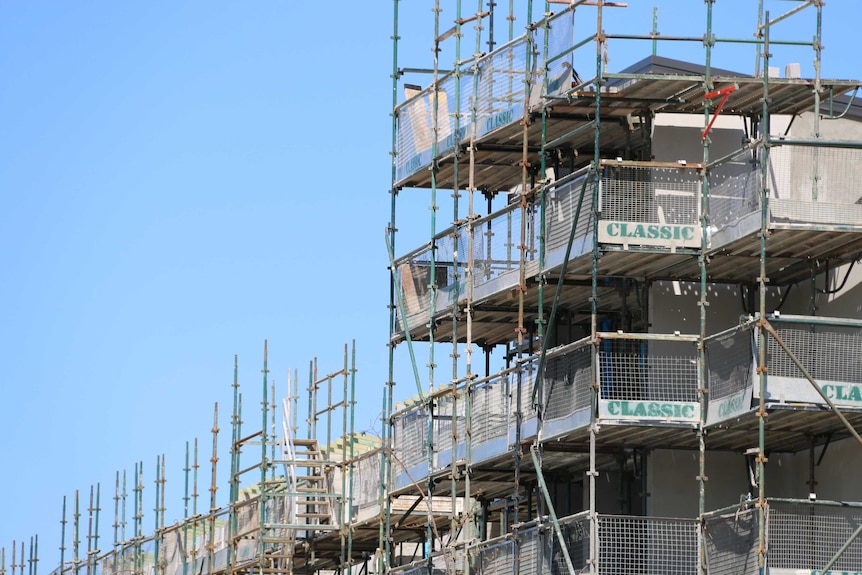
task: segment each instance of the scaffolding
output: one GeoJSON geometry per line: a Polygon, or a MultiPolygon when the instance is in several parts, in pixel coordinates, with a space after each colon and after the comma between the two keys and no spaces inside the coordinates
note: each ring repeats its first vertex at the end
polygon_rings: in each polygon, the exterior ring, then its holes
{"type": "Polygon", "coordinates": [[[859,81],[821,79],[822,1],[759,2],[750,37],[717,36],[716,11],[740,9],[725,0],[707,0],[698,11],[704,24],[695,35],[660,34],[654,8],[651,30],[614,32],[625,21],[626,3],[600,0],[479,2],[434,0],[431,67],[404,67],[398,59],[410,42],[401,0],[394,0],[391,221],[387,234],[391,276],[390,351],[385,468],[389,499],[413,494],[444,510],[410,540],[422,554],[405,564],[400,521],[387,517],[378,564],[379,573],[660,573],[711,573],[860,571],[854,502],[817,501],[815,468],[832,441],[855,437],[862,418],[859,368],[861,324],[856,316],[819,317],[816,298],[841,291],[862,251],[858,182],[862,132],[841,122],[853,107],[859,81]],[[673,517],[654,515],[665,490],[647,480],[666,454],[693,453],[694,507],[673,517]],[[766,483],[769,456],[809,452],[808,499],[769,496],[766,483]],[[403,194],[430,194],[429,241],[396,258],[398,200],[403,194]],[[744,462],[747,476],[734,507],[709,507],[724,490],[707,488],[707,465],[728,453],[744,462]],[[772,50],[803,47],[813,58],[814,77],[776,76],[772,50]],[[718,69],[712,62],[717,46],[749,46],[756,66],[752,75],[718,69]],[[618,72],[610,69],[608,55],[627,42],[653,55],[618,72]],[[704,59],[694,64],[657,56],[658,46],[670,43],[702,47],[704,59]],[[659,305],[662,288],[694,299],[696,307],[674,319],[659,305]],[[811,294],[806,310],[796,316],[778,313],[795,285],[808,283],[811,294]],[[737,293],[745,311],[737,321],[709,313],[728,299],[721,291],[737,293]],[[412,373],[418,394],[411,403],[397,404],[396,379],[412,373]],[[812,34],[802,39],[785,38],[786,23],[806,21],[812,34]],[[736,118],[742,137],[729,143],[727,118],[736,118]],[[448,346],[452,369],[443,368],[441,354],[448,346]],[[477,349],[484,352],[484,370],[474,361],[477,349]],[[504,361],[503,369],[492,373],[490,361],[504,361]],[[452,207],[446,228],[437,220],[452,207]],[[818,276],[834,284],[818,288],[818,276]],[[848,275],[834,282],[837,267],[848,275]],[[809,541],[807,552],[793,542],[809,541]]]}
{"type": "MultiPolygon", "coordinates": [[[[823,1],[759,2],[749,38],[718,37],[713,22],[732,0],[708,0],[698,10],[705,27],[689,35],[659,34],[657,11],[643,34],[612,30],[626,19],[627,3],[605,0],[433,0],[432,67],[404,67],[402,0],[393,0],[391,211],[387,232],[390,277],[388,369],[380,437],[357,433],[355,346],[344,346],[343,365],[323,375],[315,360],[301,398],[298,371],[290,375],[286,397],[278,401],[264,348],[259,409],[245,410],[234,360],[227,503],[219,503],[219,405],[214,406],[211,449],[195,440],[185,446],[183,519],[166,525],[166,462],[162,454],[147,466],[154,472],[153,528],[145,527],[145,462],[116,474],[111,538],[105,534],[101,485],[63,501],[59,564],[51,575],[251,575],[352,573],[358,575],[591,575],[862,572],[862,499],[818,497],[819,469],[828,449],[857,454],[847,474],[859,474],[858,453],[831,446],[862,443],[862,322],[853,310],[819,303],[846,290],[855,262],[862,258],[862,108],[853,100],[862,81],[821,79],[823,1]],[[396,247],[399,196],[430,193],[429,240],[421,246],[396,247]],[[811,50],[813,78],[775,77],[772,52],[777,47],[811,50]],[[713,67],[713,53],[719,45],[746,46],[755,54],[751,76],[713,67]],[[652,55],[620,71],[611,71],[608,55],[627,42],[652,55]],[[674,43],[703,48],[700,64],[658,57],[659,46],[674,43]],[[803,40],[771,37],[789,21],[807,20],[814,34],[803,40]],[[209,455],[208,508],[200,493],[201,459],[209,455]],[[396,379],[412,379],[406,393],[396,390],[396,379]],[[804,497],[786,477],[803,478],[804,497]]],[[[39,539],[0,548],[0,575],[37,575],[39,539]]]]}
{"type": "MultiPolygon", "coordinates": [[[[259,408],[244,412],[237,359],[234,360],[232,411],[230,415],[229,492],[226,503],[219,500],[220,423],[218,403],[214,407],[208,487],[201,468],[205,447],[196,439],[185,444],[182,519],[168,526],[165,521],[166,456],[155,458],[152,531],[145,527],[145,463],[137,462],[130,478],[125,471],[116,473],[113,498],[112,536],[103,532],[107,520],[99,484],[90,487],[88,503],[77,490],[70,504],[63,500],[59,565],[50,571],[54,575],[107,575],[125,573],[140,575],[224,575],[260,573],[295,573],[338,572],[367,562],[377,547],[380,510],[378,493],[380,438],[354,431],[356,368],[355,346],[344,346],[343,365],[328,374],[319,375],[317,359],[310,364],[305,409],[299,404],[298,371],[288,375],[288,394],[280,403],[276,401],[276,389],[269,376],[267,346],[265,342],[259,408]],[[305,425],[299,425],[300,412],[305,414],[305,425]],[[209,490],[208,507],[202,492],[209,490]]],[[[22,543],[13,542],[8,572],[5,547],[0,548],[0,570],[5,575],[37,575],[38,537],[29,542],[29,559],[22,543]]]]}

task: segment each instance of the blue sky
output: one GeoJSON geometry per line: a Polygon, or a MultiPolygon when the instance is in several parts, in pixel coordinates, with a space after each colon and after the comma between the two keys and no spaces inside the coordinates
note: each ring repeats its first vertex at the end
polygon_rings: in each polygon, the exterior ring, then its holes
{"type": "MultiPolygon", "coordinates": [[[[343,343],[357,339],[359,404],[357,428],[375,427],[386,370],[388,281],[384,231],[389,215],[392,2],[209,1],[5,0],[0,5],[0,296],[3,305],[0,323],[0,494],[0,548],[32,535],[40,533],[40,571],[46,574],[58,557],[61,498],[102,483],[103,527],[113,521],[113,474],[144,460],[148,519],[156,455],[168,454],[168,522],[181,516],[182,455],[186,441],[198,436],[209,447],[213,402],[221,404],[222,469],[226,469],[233,357],[239,354],[240,383],[257,402],[264,338],[270,341],[270,375],[284,394],[287,370],[297,368],[304,383],[309,359],[319,357],[322,372],[340,368],[343,343]]],[[[862,77],[855,44],[856,1],[832,0],[825,9],[824,77],[862,77]]],[[[613,30],[650,31],[654,3],[660,6],[660,29],[664,34],[701,32],[703,2],[635,2],[613,30]]],[[[402,1],[403,66],[430,66],[432,1],[402,1]]],[[[400,225],[399,254],[418,246],[427,234],[427,192],[402,192],[400,225]]],[[[741,8],[751,14],[754,1],[720,0],[719,35],[748,36],[753,25],[733,30],[741,8]]],[[[754,59],[729,50],[718,55],[716,65],[750,73],[754,59]]],[[[646,55],[648,45],[611,51],[611,68],[621,68],[646,55]]],[[[659,54],[699,59],[702,46],[661,46],[659,54]]],[[[787,56],[810,70],[811,50],[787,56]]],[[[402,356],[403,395],[414,390],[402,356]]],[[[786,36],[813,35],[789,23],[786,36]]],[[[453,18],[450,1],[443,3],[449,23],[453,18]]],[[[781,10],[794,2],[773,2],[781,10]]]]}

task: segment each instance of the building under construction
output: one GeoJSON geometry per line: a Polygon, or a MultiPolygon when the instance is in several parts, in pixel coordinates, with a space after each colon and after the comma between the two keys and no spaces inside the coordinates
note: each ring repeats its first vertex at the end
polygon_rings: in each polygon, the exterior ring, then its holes
{"type": "MultiPolygon", "coordinates": [[[[862,251],[862,108],[853,98],[862,82],[821,78],[821,23],[829,11],[821,0],[750,2],[751,23],[739,14],[736,38],[714,33],[713,19],[740,6],[727,0],[691,3],[689,22],[703,22],[689,36],[629,31],[625,3],[600,0],[473,2],[435,0],[428,62],[402,63],[398,56],[420,23],[398,19],[402,2],[394,0],[391,216],[388,237],[391,279],[389,365],[380,438],[359,434],[354,430],[356,375],[354,354],[345,347],[343,367],[322,376],[313,364],[305,387],[277,401],[264,372],[262,408],[244,412],[237,384],[231,416],[230,493],[226,506],[215,501],[217,453],[213,447],[209,505],[198,492],[199,444],[188,447],[184,520],[165,526],[163,502],[156,505],[156,531],[143,530],[142,463],[131,478],[119,475],[112,493],[76,497],[63,509],[64,551],[55,575],[196,575],[345,572],[385,575],[551,575],[584,573],[618,575],[862,573],[862,438],[855,430],[862,422],[862,276],[853,268],[862,251]],[[429,198],[427,242],[402,246],[397,226],[421,216],[399,212],[399,200],[411,193],[429,198]],[[713,67],[713,52],[725,44],[750,49],[754,69],[736,72],[713,67]],[[637,46],[646,58],[613,72],[608,61],[618,45],[637,46]],[[701,61],[678,61],[656,55],[664,43],[691,44],[701,61]],[[772,54],[789,48],[814,61],[812,78],[772,54]],[[99,497],[113,499],[112,532],[99,535],[108,507],[99,497]]],[[[36,544],[3,552],[2,575],[35,575],[36,544]]],[[[156,485],[164,481],[163,466],[156,464],[156,485]]]]}

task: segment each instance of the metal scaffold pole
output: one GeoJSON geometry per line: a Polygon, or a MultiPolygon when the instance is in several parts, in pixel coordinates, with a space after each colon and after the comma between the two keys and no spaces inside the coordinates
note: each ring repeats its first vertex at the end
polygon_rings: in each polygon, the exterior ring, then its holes
{"type": "Polygon", "coordinates": [[[119,509],[121,497],[120,496],[120,474],[118,470],[115,474],[115,493],[113,498],[114,502],[114,523],[112,524],[113,530],[113,545],[114,551],[116,554],[116,550],[119,540],[119,509]]]}
{"type": "Polygon", "coordinates": [[[94,536],[94,546],[93,553],[97,556],[100,551],[99,542],[99,527],[101,508],[100,502],[101,498],[100,491],[100,483],[96,483],[95,515],[94,536]]]}
{"type": "MultiPolygon", "coordinates": [[[[475,19],[475,35],[474,56],[472,65],[471,102],[469,115],[470,133],[468,139],[468,169],[467,260],[466,281],[467,289],[464,313],[466,322],[465,349],[465,378],[466,382],[465,407],[465,460],[463,469],[464,485],[464,498],[467,502],[471,501],[472,457],[473,425],[472,414],[473,396],[471,384],[474,378],[473,367],[473,328],[474,312],[473,308],[475,257],[475,222],[477,218],[474,205],[476,189],[475,180],[475,135],[477,103],[479,98],[478,89],[479,70],[478,65],[481,50],[483,23],[483,17],[489,17],[489,47],[493,47],[493,0],[489,4],[490,12],[482,12],[482,0],[478,0],[475,19]]],[[[468,540],[475,538],[473,505],[466,511],[466,525],[468,532],[468,540]]],[[[465,561],[466,570],[469,575],[469,561],[465,561]]]]}
{"type": "MultiPolygon", "coordinates": [[[[60,558],[59,571],[60,575],[63,575],[65,571],[65,553],[67,548],[65,543],[66,539],[66,527],[67,523],[66,514],[66,505],[67,503],[66,496],[63,496],[62,512],[61,527],[61,540],[59,549],[60,553],[60,558]]],[[[3,554],[4,570],[5,568],[5,548],[3,551],[4,555],[3,554]]]]}
{"type": "MultiPolygon", "coordinates": [[[[697,426],[698,454],[698,517],[701,522],[700,527],[701,536],[697,537],[697,565],[701,574],[706,575],[707,569],[706,555],[703,547],[704,531],[702,519],[705,512],[706,484],[706,436],[705,425],[708,394],[707,383],[708,372],[704,339],[707,334],[708,278],[706,253],[709,245],[708,231],[709,227],[709,171],[705,169],[701,171],[701,186],[699,216],[699,223],[701,227],[701,238],[700,252],[697,257],[700,276],[700,292],[698,301],[700,321],[699,339],[697,343],[697,395],[700,408],[700,416],[697,426]]],[[[707,94],[713,92],[711,61],[714,44],[712,30],[714,0],[707,0],[706,5],[706,32],[704,37],[705,59],[703,90],[707,94]]],[[[704,130],[702,139],[703,151],[703,166],[708,166],[710,161],[710,138],[707,131],[711,120],[711,100],[704,97],[704,130]]]]}
{"type": "MultiPolygon", "coordinates": [[[[548,115],[547,106],[542,105],[541,110],[541,134],[539,158],[540,162],[538,177],[539,230],[538,237],[539,241],[538,260],[537,295],[538,299],[537,304],[536,333],[542,350],[547,349],[547,341],[550,335],[546,330],[550,321],[545,319],[544,306],[545,289],[547,284],[547,277],[545,268],[546,248],[546,221],[547,143],[548,115]]],[[[543,64],[541,78],[542,94],[548,94],[550,17],[551,11],[550,3],[546,0],[544,12],[546,16],[542,19],[543,39],[541,50],[541,60],[543,64]]],[[[534,387],[541,379],[541,373],[536,373],[534,387]]],[[[559,281],[563,281],[562,276],[559,281]]]]}
{"type": "MultiPolygon", "coordinates": [[[[440,74],[439,61],[441,37],[441,16],[442,10],[439,0],[435,0],[433,9],[434,17],[433,61],[431,103],[431,139],[430,236],[429,267],[429,283],[428,287],[429,301],[428,342],[428,397],[425,404],[426,425],[424,449],[427,455],[428,469],[433,469],[434,455],[434,425],[436,401],[434,397],[436,369],[436,322],[438,288],[437,283],[437,266],[438,246],[436,213],[439,208],[437,203],[439,165],[438,157],[440,130],[440,74]]],[[[428,562],[429,571],[433,569],[432,554],[435,544],[436,523],[433,513],[434,497],[433,493],[435,485],[429,472],[426,484],[426,495],[429,512],[425,527],[425,546],[423,556],[428,562]]]]}
{"type": "Polygon", "coordinates": [[[233,570],[237,554],[238,534],[238,513],[237,504],[239,496],[240,446],[240,397],[238,375],[238,356],[234,355],[234,361],[233,382],[232,386],[233,396],[231,423],[231,445],[230,449],[231,459],[231,469],[229,503],[230,508],[226,569],[230,574],[233,570]]]}
{"type": "Polygon", "coordinates": [[[79,546],[80,542],[79,533],[79,520],[80,516],[79,509],[79,493],[76,489],[74,499],[74,509],[72,519],[72,541],[73,561],[72,565],[75,575],[77,575],[79,571],[79,546]]]}
{"type": "Polygon", "coordinates": [[[88,515],[87,540],[87,550],[86,571],[87,575],[91,574],[93,570],[92,560],[94,551],[93,542],[94,499],[94,486],[90,485],[89,504],[87,508],[88,515]]]}
{"type": "Polygon", "coordinates": [[[30,567],[29,574],[32,575],[38,575],[38,564],[39,560],[38,555],[38,535],[31,538],[31,549],[29,563],[30,567]]]}
{"type": "MultiPolygon", "coordinates": [[[[766,313],[767,268],[768,209],[769,195],[769,154],[770,150],[769,135],[770,124],[769,107],[769,84],[770,38],[769,11],[766,11],[763,31],[763,77],[762,112],[760,129],[761,137],[760,145],[761,155],[761,225],[760,234],[759,275],[757,282],[759,286],[759,314],[762,319],[766,313]]],[[[759,570],[763,574],[766,569],[767,551],[767,535],[766,526],[768,518],[768,508],[766,498],[765,476],[766,460],[766,419],[768,415],[766,411],[767,375],[766,334],[762,329],[758,331],[758,364],[757,371],[759,376],[758,429],[757,481],[758,539],[757,553],[759,570]]]]}
{"type": "MultiPolygon", "coordinates": [[[[189,541],[188,537],[189,517],[189,484],[190,462],[189,442],[185,441],[184,474],[184,486],[183,509],[182,538],[182,545],[183,545],[181,557],[182,567],[182,575],[188,575],[188,557],[189,541]]],[[[115,537],[115,548],[116,546],[116,535],[115,537]]]]}
{"type": "Polygon", "coordinates": [[[260,474],[259,479],[260,485],[258,507],[260,532],[258,538],[258,569],[261,574],[266,567],[266,552],[267,516],[268,490],[266,486],[268,462],[267,444],[268,440],[267,421],[269,408],[268,397],[268,341],[264,340],[262,377],[261,422],[261,437],[260,474]]]}
{"type": "Polygon", "coordinates": [[[212,434],[212,455],[210,459],[211,465],[210,503],[207,526],[207,571],[208,575],[212,575],[214,570],[215,542],[215,528],[217,505],[217,464],[219,460],[217,446],[218,448],[218,435],[219,431],[218,420],[218,403],[215,403],[214,408],[212,434]]]}
{"type": "MultiPolygon", "coordinates": [[[[813,44],[815,54],[814,63],[815,74],[814,83],[814,90],[813,139],[820,139],[822,135],[820,126],[821,118],[820,110],[821,106],[820,94],[822,89],[821,84],[821,68],[820,61],[822,49],[821,41],[822,19],[822,0],[815,3],[816,11],[816,29],[813,44]]],[[[812,183],[812,200],[816,202],[819,198],[820,164],[820,149],[815,146],[813,150],[812,183]]]]}
{"type": "MultiPolygon", "coordinates": [[[[390,187],[390,217],[386,232],[388,251],[390,255],[389,304],[389,324],[387,350],[388,359],[387,374],[382,401],[381,419],[381,442],[378,499],[378,505],[383,515],[378,527],[378,546],[376,554],[376,569],[378,574],[387,574],[393,550],[391,544],[392,539],[391,500],[387,486],[390,485],[392,461],[391,422],[395,384],[395,356],[396,344],[392,340],[399,317],[399,311],[397,303],[401,301],[400,293],[399,273],[395,266],[394,256],[396,243],[396,213],[398,190],[396,186],[398,153],[398,117],[395,112],[398,104],[398,91],[401,74],[398,66],[399,28],[399,8],[400,0],[393,0],[393,13],[392,28],[391,109],[390,187]]],[[[402,306],[400,320],[403,328],[409,339],[410,332],[402,306]]],[[[415,359],[412,363],[418,391],[422,392],[415,359]]],[[[412,345],[408,340],[408,345],[412,355],[412,345]]]]}
{"type": "Polygon", "coordinates": [[[127,511],[127,503],[128,499],[127,486],[127,473],[125,468],[122,474],[121,510],[120,531],[120,542],[126,542],[127,511]]]}
{"type": "Polygon", "coordinates": [[[240,399],[239,386],[239,356],[233,355],[233,384],[231,388],[233,392],[233,407],[230,420],[231,426],[230,455],[230,492],[228,496],[230,513],[228,520],[228,537],[226,569],[228,573],[233,572],[237,548],[237,500],[239,499],[240,441],[240,426],[239,403],[240,399]]]}
{"type": "Polygon", "coordinates": [[[192,513],[194,520],[192,526],[192,543],[191,556],[193,566],[197,566],[197,557],[198,547],[197,530],[199,522],[198,513],[198,499],[199,495],[198,488],[198,472],[199,468],[198,457],[198,438],[194,438],[193,463],[192,467],[193,471],[192,513]]]}
{"type": "Polygon", "coordinates": [[[136,465],[135,472],[135,485],[134,489],[135,493],[134,502],[135,509],[134,522],[134,572],[140,575],[143,571],[143,560],[142,547],[143,533],[142,529],[143,525],[143,491],[144,487],[143,478],[143,462],[139,461],[136,465]]]}
{"type": "MultiPolygon", "coordinates": [[[[521,159],[519,163],[521,176],[520,195],[520,201],[519,261],[519,280],[517,289],[518,297],[518,323],[516,328],[517,342],[520,354],[524,345],[524,337],[527,332],[524,324],[525,304],[525,296],[527,291],[526,276],[527,254],[528,247],[527,243],[528,197],[532,192],[532,184],[530,180],[529,143],[529,129],[532,121],[530,116],[529,105],[531,87],[534,81],[533,63],[535,56],[534,38],[532,34],[527,34],[525,44],[524,101],[521,123],[522,127],[521,146],[521,159]]],[[[527,1],[527,20],[532,26],[532,0],[527,1]]]]}
{"type": "MultiPolygon", "coordinates": [[[[594,350],[591,356],[591,419],[589,437],[589,469],[588,473],[590,540],[589,565],[591,575],[599,573],[598,526],[596,491],[596,480],[598,473],[596,463],[598,424],[599,378],[600,365],[598,359],[599,350],[597,337],[598,309],[598,268],[601,254],[598,242],[594,242],[591,261],[591,335],[593,339],[594,350]]],[[[594,148],[593,163],[593,237],[598,237],[598,217],[597,209],[600,204],[601,160],[601,111],[603,80],[603,62],[604,34],[602,21],[603,11],[603,0],[597,0],[595,108],[594,148]]]]}
{"type": "MultiPolygon", "coordinates": [[[[452,136],[456,152],[453,157],[452,196],[453,213],[452,226],[452,265],[453,273],[452,284],[453,296],[455,304],[451,306],[452,372],[450,383],[454,390],[458,376],[458,364],[459,354],[458,349],[459,305],[461,285],[461,271],[459,247],[461,234],[465,228],[461,220],[459,211],[460,189],[460,153],[459,149],[461,144],[461,90],[462,74],[461,70],[462,12],[461,0],[456,0],[454,35],[455,39],[455,50],[453,66],[453,76],[455,81],[454,112],[452,119],[452,136]]],[[[444,100],[448,105],[448,97],[444,100]]],[[[448,109],[445,114],[448,119],[448,109]]],[[[448,130],[448,120],[446,131],[448,130]]]]}
{"type": "Polygon", "coordinates": [[[348,471],[347,489],[346,493],[348,505],[348,534],[346,554],[348,562],[353,560],[354,514],[354,471],[356,464],[355,459],[355,407],[356,375],[357,371],[356,362],[356,341],[352,340],[349,376],[349,388],[347,390],[348,378],[345,378],[345,396],[348,402],[349,414],[346,419],[348,426],[347,436],[350,440],[348,456],[349,460],[348,471]]]}
{"type": "MultiPolygon", "coordinates": [[[[450,485],[450,532],[454,534],[457,530],[458,513],[456,496],[458,475],[457,446],[459,442],[458,423],[458,386],[459,370],[458,333],[460,309],[459,309],[461,273],[459,261],[459,247],[462,230],[470,229],[461,222],[459,211],[460,187],[460,151],[454,155],[453,174],[453,221],[452,225],[453,259],[453,289],[455,303],[451,306],[452,332],[452,373],[450,382],[451,396],[451,410],[452,424],[451,428],[452,462],[449,475],[450,485]]],[[[455,105],[453,123],[454,147],[459,150],[461,143],[461,84],[462,80],[461,65],[462,19],[462,0],[456,0],[454,36],[455,36],[455,50],[453,66],[455,82],[455,105]]],[[[444,558],[447,563],[447,571],[451,573],[454,569],[454,563],[447,552],[444,558]]],[[[470,260],[469,247],[466,260],[470,260]]]]}
{"type": "Polygon", "coordinates": [[[155,575],[160,575],[161,571],[161,559],[160,555],[161,547],[161,541],[164,529],[164,520],[165,504],[164,500],[165,468],[165,462],[164,453],[157,458],[155,486],[155,506],[154,537],[155,541],[154,552],[154,563],[155,575]]]}

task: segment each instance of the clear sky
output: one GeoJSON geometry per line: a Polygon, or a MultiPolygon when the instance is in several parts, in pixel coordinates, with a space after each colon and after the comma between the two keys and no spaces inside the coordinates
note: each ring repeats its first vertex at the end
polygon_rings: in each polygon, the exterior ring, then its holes
{"type": "MultiPolygon", "coordinates": [[[[166,452],[169,484],[168,523],[182,515],[181,489],[184,442],[200,437],[207,462],[214,401],[221,404],[222,469],[226,468],[233,358],[239,354],[241,386],[258,402],[263,339],[270,339],[270,374],[283,395],[288,369],[298,368],[305,383],[309,360],[318,355],[322,372],[340,369],[343,343],[357,339],[359,405],[357,429],[376,428],[386,370],[388,281],[384,231],[389,215],[392,1],[309,3],[298,0],[77,0],[1,0],[0,5],[0,479],[0,543],[11,560],[10,543],[40,533],[41,574],[57,562],[62,498],[102,483],[102,542],[110,540],[114,473],[145,461],[145,525],[150,532],[155,457],[166,452]]],[[[857,0],[831,0],[824,13],[824,77],[862,77],[856,42],[857,0]]],[[[634,2],[616,29],[648,33],[657,3],[662,33],[702,34],[703,1],[634,2]]],[[[433,1],[402,1],[403,66],[430,66],[433,1]]],[[[400,224],[399,254],[420,245],[428,227],[426,192],[404,191],[400,224]]],[[[718,0],[717,7],[738,5],[716,21],[720,34],[751,37],[755,0],[718,0]],[[743,10],[748,14],[744,29],[732,29],[743,10]]],[[[611,68],[621,68],[648,54],[648,45],[611,52],[611,68]]],[[[755,58],[718,53],[715,65],[751,73],[755,58]]],[[[659,47],[662,55],[701,59],[701,45],[659,47]]],[[[814,29],[790,23],[786,37],[811,37],[814,29]]],[[[810,72],[811,50],[791,58],[810,72]]],[[[452,0],[443,2],[446,22],[453,21],[452,0]]],[[[777,12],[798,3],[772,2],[777,12]]],[[[414,388],[405,376],[404,396],[414,388]]]]}

